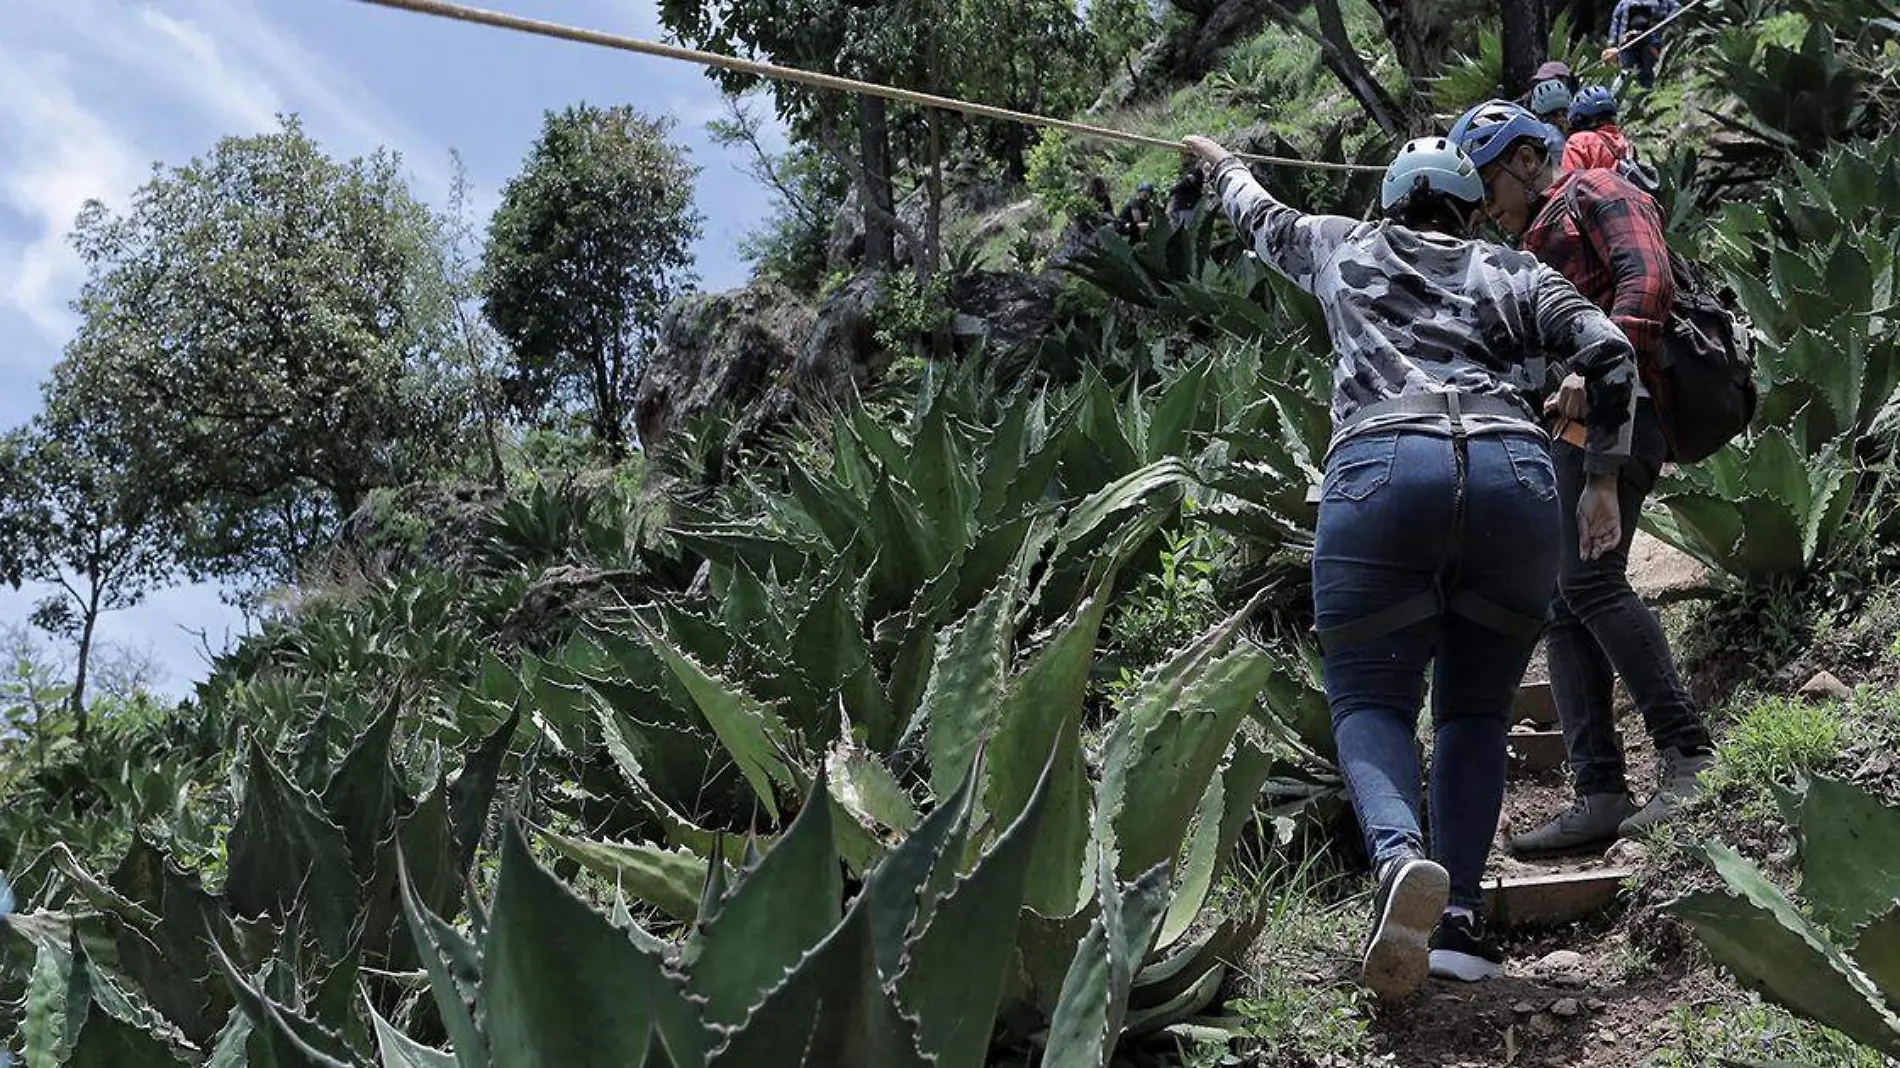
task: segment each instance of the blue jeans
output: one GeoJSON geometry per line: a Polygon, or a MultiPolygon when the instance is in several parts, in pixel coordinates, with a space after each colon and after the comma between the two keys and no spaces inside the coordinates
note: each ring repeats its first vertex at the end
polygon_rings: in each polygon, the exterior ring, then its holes
{"type": "Polygon", "coordinates": [[[1621,675],[1656,747],[1695,752],[1711,747],[1710,735],[1678,673],[1659,620],[1631,588],[1627,575],[1629,547],[1646,497],[1667,454],[1666,438],[1649,401],[1638,405],[1630,457],[1618,479],[1623,538],[1616,548],[1591,562],[1580,558],[1574,510],[1585,486],[1584,450],[1561,440],[1553,446],[1564,542],[1547,643],[1552,689],[1562,726],[1574,787],[1579,795],[1622,793],[1627,790],[1624,757],[1614,719],[1614,681],[1621,675]]]}
{"type": "MultiPolygon", "coordinates": [[[[1375,864],[1408,851],[1426,852],[1449,871],[1452,903],[1475,908],[1481,903],[1481,878],[1499,817],[1506,775],[1506,736],[1509,712],[1536,638],[1492,629],[1456,613],[1444,613],[1385,635],[1326,649],[1323,668],[1341,766],[1375,864]],[[1432,841],[1427,852],[1421,827],[1421,768],[1415,735],[1430,664],[1435,741],[1430,786],[1432,841]]],[[[1546,442],[1532,434],[1467,438],[1463,496],[1458,492],[1458,446],[1450,438],[1397,430],[1347,440],[1329,458],[1319,511],[1313,567],[1317,624],[1322,631],[1364,618],[1435,587],[1447,598],[1466,590],[1509,612],[1542,618],[1558,572],[1560,527],[1555,476],[1546,442]]]]}

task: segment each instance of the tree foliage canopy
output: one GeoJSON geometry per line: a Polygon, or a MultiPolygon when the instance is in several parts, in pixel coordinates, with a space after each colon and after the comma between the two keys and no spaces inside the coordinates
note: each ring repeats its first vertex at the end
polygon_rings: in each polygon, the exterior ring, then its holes
{"type": "Polygon", "coordinates": [[[671,120],[647,117],[628,107],[600,108],[582,104],[550,115],[521,173],[508,184],[493,219],[484,270],[485,311],[497,330],[514,347],[514,362],[506,384],[515,409],[536,414],[552,403],[585,404],[596,437],[611,453],[624,450],[627,417],[641,357],[655,340],[665,306],[694,285],[692,248],[704,219],[692,204],[696,169],[668,138],[671,120]]]}
{"type": "Polygon", "coordinates": [[[386,151],[344,162],[330,157],[289,117],[273,133],[222,139],[209,154],[178,168],[157,171],[122,216],[91,202],[78,219],[74,240],[91,273],[77,304],[84,322],[54,374],[47,401],[56,421],[123,443],[129,472],[142,493],[190,520],[189,563],[202,574],[286,576],[369,489],[408,481],[439,463],[461,436],[465,415],[455,379],[439,358],[450,337],[450,302],[443,283],[437,219],[411,195],[396,156],[386,151]]]}

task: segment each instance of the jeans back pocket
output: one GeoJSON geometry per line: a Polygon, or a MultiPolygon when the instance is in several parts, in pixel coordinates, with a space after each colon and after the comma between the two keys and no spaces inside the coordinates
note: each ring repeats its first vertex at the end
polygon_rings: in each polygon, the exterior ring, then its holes
{"type": "Polygon", "coordinates": [[[1352,501],[1359,502],[1369,499],[1390,480],[1398,439],[1397,433],[1387,433],[1348,441],[1335,450],[1328,464],[1322,487],[1322,500],[1352,501]]]}
{"type": "Polygon", "coordinates": [[[1501,438],[1504,449],[1509,456],[1514,473],[1520,485],[1540,500],[1548,501],[1556,499],[1557,491],[1554,469],[1548,446],[1542,442],[1528,437],[1512,435],[1501,438]]]}

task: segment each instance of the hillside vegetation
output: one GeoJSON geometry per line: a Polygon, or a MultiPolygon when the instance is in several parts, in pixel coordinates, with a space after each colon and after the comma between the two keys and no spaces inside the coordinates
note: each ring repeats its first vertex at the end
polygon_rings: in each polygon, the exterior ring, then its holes
{"type": "MultiPolygon", "coordinates": [[[[124,217],[89,209],[75,237],[93,272],[40,421],[0,441],[0,561],[61,591],[34,619],[79,654],[63,673],[16,634],[0,715],[0,1043],[27,1067],[932,1066],[1884,1063],[1900,1049],[1894,865],[1857,860],[1841,823],[1898,845],[1900,629],[1900,328],[1894,315],[1900,226],[1900,23],[1875,0],[1711,0],[1673,34],[1659,90],[1632,101],[1627,126],[1663,174],[1671,239],[1731,284],[1754,322],[1764,404],[1743,440],[1664,480],[1644,527],[1708,568],[1708,587],[1664,616],[1720,738],[1706,796],[1643,843],[1619,908],[1581,926],[1514,936],[1517,958],[1587,948],[1619,992],[1542,1032],[1513,992],[1378,1008],[1357,991],[1350,967],[1366,899],[1310,636],[1311,504],[1330,429],[1331,368],[1316,305],[1258,264],[1208,205],[1133,242],[1086,225],[1085,179],[1172,184],[1178,156],[780,91],[792,146],[757,158],[781,212],[750,244],[760,276],[742,295],[691,296],[692,176],[661,118],[583,105],[552,115],[482,240],[461,201],[439,214],[410,196],[395,159],[333,160],[293,121],[157,175],[124,217]],[[118,670],[87,673],[95,620],[179,575],[223,577],[259,621],[186,701],[161,703],[118,670]]],[[[1414,3],[1214,4],[893,4],[875,28],[829,8],[796,26],[773,4],[663,5],[681,38],[1171,137],[1192,133],[1316,159],[1382,161],[1395,138],[1504,90],[1520,4],[1428,20],[1414,3]]],[[[1362,215],[1378,177],[1278,169],[1261,177],[1298,205],[1362,215]]],[[[1535,47],[1582,62],[1601,29],[1573,38],[1566,14],[1535,47]]],[[[757,119],[739,110],[721,136],[759,146],[757,119]]]]}

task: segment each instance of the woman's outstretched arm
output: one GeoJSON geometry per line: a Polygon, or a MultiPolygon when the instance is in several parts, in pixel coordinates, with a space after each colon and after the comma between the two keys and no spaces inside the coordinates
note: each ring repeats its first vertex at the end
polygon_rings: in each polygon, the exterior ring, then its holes
{"type": "Polygon", "coordinates": [[[1186,149],[1211,168],[1213,183],[1226,214],[1263,261],[1301,288],[1311,293],[1318,273],[1347,238],[1363,223],[1340,216],[1306,214],[1278,201],[1255,180],[1243,162],[1210,138],[1191,136],[1183,140],[1186,149]]]}

